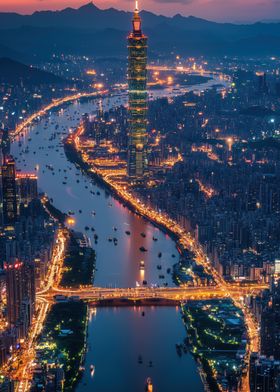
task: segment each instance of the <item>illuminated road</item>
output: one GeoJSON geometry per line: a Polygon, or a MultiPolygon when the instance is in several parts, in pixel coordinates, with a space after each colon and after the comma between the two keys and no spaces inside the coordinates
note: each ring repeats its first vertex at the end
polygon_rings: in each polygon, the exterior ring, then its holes
{"type": "Polygon", "coordinates": [[[103,90],[101,91],[97,91],[89,93],[79,93],[72,95],[70,95],[60,99],[53,99],[51,103],[40,109],[38,112],[34,113],[27,118],[17,126],[15,130],[11,133],[12,139],[13,139],[28,127],[36,120],[45,115],[51,110],[54,108],[61,106],[66,103],[67,103],[84,98],[97,97],[103,95],[108,94],[109,90],[103,90]]]}
{"type": "Polygon", "coordinates": [[[22,349],[10,358],[9,362],[1,369],[3,373],[8,375],[12,379],[20,381],[16,386],[16,392],[24,392],[30,390],[30,382],[32,379],[32,372],[33,362],[35,358],[35,352],[36,342],[41,332],[52,302],[39,295],[48,292],[53,286],[59,282],[64,257],[66,238],[64,229],[59,229],[58,232],[56,245],[54,249],[52,259],[49,270],[47,282],[45,288],[37,293],[36,300],[36,313],[27,339],[22,345],[22,349]]]}

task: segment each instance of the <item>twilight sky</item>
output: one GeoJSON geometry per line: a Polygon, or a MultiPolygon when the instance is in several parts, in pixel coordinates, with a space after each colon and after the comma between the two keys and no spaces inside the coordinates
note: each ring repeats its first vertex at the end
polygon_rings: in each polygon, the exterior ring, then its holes
{"type": "MultiPolygon", "coordinates": [[[[280,19],[280,0],[140,0],[141,7],[156,13],[171,15],[178,13],[185,15],[193,15],[206,18],[213,20],[226,21],[250,21],[270,19],[271,20],[280,19]]],[[[14,11],[22,13],[31,13],[37,10],[45,10],[49,9],[58,10],[69,6],[74,8],[80,6],[89,2],[89,0],[0,0],[0,11],[14,11]]],[[[101,8],[114,7],[120,9],[129,10],[133,9],[133,0],[94,0],[94,3],[101,8]]]]}

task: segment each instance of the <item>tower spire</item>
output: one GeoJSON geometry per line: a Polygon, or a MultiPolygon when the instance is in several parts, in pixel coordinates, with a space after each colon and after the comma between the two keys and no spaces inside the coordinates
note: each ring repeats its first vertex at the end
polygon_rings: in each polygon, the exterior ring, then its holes
{"type": "Polygon", "coordinates": [[[132,22],[133,26],[133,33],[140,36],[142,34],[141,31],[141,19],[139,13],[138,4],[138,0],[135,0],[135,8],[132,22]]]}

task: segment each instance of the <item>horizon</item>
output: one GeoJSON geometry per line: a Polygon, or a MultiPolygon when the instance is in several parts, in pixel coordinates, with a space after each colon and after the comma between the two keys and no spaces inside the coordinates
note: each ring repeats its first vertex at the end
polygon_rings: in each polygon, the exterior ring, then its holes
{"type": "MultiPolygon", "coordinates": [[[[245,6],[242,0],[238,0],[233,4],[225,6],[221,0],[144,0],[140,2],[140,9],[159,15],[163,15],[169,17],[179,14],[186,17],[192,16],[218,22],[243,23],[252,23],[260,21],[273,22],[279,22],[280,18],[274,18],[280,10],[280,3],[273,0],[263,0],[261,3],[256,0],[247,0],[245,6]],[[219,14],[216,11],[218,6],[219,14]]],[[[87,4],[92,3],[100,9],[105,10],[109,8],[114,8],[120,11],[132,12],[134,7],[134,1],[122,0],[120,3],[115,0],[98,0],[94,1],[78,0],[49,0],[46,5],[46,0],[27,0],[23,6],[20,0],[2,0],[0,7],[0,12],[14,12],[23,15],[31,15],[35,12],[46,11],[60,11],[69,8],[77,9],[87,4]]]]}

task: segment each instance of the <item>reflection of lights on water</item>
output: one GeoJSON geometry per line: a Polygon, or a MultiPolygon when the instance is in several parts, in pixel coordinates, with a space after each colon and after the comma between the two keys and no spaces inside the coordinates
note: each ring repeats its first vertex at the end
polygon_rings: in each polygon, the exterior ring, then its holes
{"type": "Polygon", "coordinates": [[[146,270],[142,269],[140,271],[140,279],[143,280],[144,280],[145,276],[145,271],[146,270]]]}
{"type": "Polygon", "coordinates": [[[97,308],[93,307],[94,308],[90,308],[89,313],[89,321],[92,321],[93,316],[96,316],[97,312],[97,308]]]}

